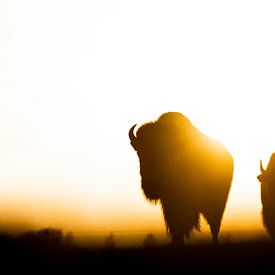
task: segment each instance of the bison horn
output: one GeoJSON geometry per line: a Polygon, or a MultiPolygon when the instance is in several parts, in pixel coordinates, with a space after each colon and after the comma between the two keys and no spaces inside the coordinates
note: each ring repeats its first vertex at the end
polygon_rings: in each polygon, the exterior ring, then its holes
{"type": "Polygon", "coordinates": [[[263,169],[262,160],[260,160],[260,169],[262,174],[264,174],[266,172],[264,168],[263,169]]]}
{"type": "Polygon", "coordinates": [[[137,124],[135,124],[130,128],[129,132],[129,136],[131,143],[131,144],[136,151],[137,148],[137,139],[135,135],[134,134],[134,128],[135,128],[137,124]]]}

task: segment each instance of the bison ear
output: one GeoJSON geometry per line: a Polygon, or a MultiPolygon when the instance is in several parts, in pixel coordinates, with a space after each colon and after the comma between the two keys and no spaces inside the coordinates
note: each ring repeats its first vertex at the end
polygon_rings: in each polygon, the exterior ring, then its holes
{"type": "Polygon", "coordinates": [[[138,143],[137,140],[136,136],[134,134],[134,128],[135,128],[137,124],[134,124],[130,129],[128,134],[129,136],[129,138],[131,142],[132,147],[137,151],[137,146],[138,148],[137,143],[138,143]]]}
{"type": "Polygon", "coordinates": [[[257,176],[257,179],[260,181],[258,182],[262,182],[265,181],[265,177],[266,178],[264,174],[261,174],[257,176]]]}

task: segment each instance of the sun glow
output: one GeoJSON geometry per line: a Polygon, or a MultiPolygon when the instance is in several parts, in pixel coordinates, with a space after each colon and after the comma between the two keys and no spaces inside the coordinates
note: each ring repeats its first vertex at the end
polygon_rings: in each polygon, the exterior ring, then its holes
{"type": "Polygon", "coordinates": [[[275,148],[274,106],[275,40],[273,35],[275,23],[273,2],[241,1],[231,1],[223,4],[218,1],[167,2],[163,1],[77,1],[48,1],[44,4],[35,0],[21,1],[1,1],[0,8],[0,178],[0,211],[3,223],[15,220],[37,226],[52,224],[75,230],[147,230],[151,228],[165,230],[160,208],[149,204],[144,198],[140,186],[138,160],[129,143],[128,130],[133,125],[156,119],[164,112],[171,111],[182,112],[204,133],[221,141],[233,155],[235,163],[234,179],[223,221],[224,228],[262,228],[260,217],[260,186],[257,180],[260,158],[265,165],[275,148]]]}

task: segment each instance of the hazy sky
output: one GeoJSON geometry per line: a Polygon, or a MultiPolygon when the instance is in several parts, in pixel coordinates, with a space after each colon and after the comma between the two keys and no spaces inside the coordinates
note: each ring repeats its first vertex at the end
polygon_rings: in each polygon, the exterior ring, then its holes
{"type": "Polygon", "coordinates": [[[128,129],[134,124],[156,119],[162,113],[168,111],[181,111],[202,131],[222,141],[231,152],[235,160],[235,171],[233,183],[223,222],[223,227],[261,227],[260,214],[260,186],[256,178],[259,173],[259,160],[263,158],[264,166],[275,149],[275,104],[275,3],[271,1],[145,1],[24,0],[1,0],[0,5],[0,217],[0,226],[15,221],[30,226],[42,226],[55,225],[74,230],[131,230],[164,229],[160,207],[151,205],[144,199],[140,186],[138,160],[128,141],[128,129]]]}

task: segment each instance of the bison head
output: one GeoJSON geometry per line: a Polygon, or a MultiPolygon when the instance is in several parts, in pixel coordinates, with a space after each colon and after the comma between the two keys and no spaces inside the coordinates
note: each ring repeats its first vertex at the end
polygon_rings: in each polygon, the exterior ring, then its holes
{"type": "Polygon", "coordinates": [[[135,136],[134,132],[136,124],[131,127],[129,131],[129,138],[132,146],[135,150],[139,158],[141,181],[142,188],[146,197],[150,200],[159,200],[165,183],[165,179],[169,174],[169,170],[172,164],[172,161],[178,151],[182,149],[187,139],[187,129],[190,134],[189,128],[191,124],[184,116],[178,113],[166,113],[160,117],[157,121],[144,124],[138,129],[135,136]]]}
{"type": "Polygon", "coordinates": [[[132,126],[129,131],[129,136],[132,146],[135,150],[139,158],[140,167],[141,183],[142,188],[145,195],[149,200],[156,200],[160,199],[162,182],[162,173],[165,169],[164,158],[166,163],[167,161],[167,157],[164,157],[164,152],[166,148],[162,145],[158,136],[158,126],[154,123],[150,123],[144,125],[138,129],[136,137],[134,131],[136,125],[132,126]]]}
{"type": "Polygon", "coordinates": [[[257,176],[257,179],[261,182],[274,182],[275,184],[275,153],[273,153],[270,158],[268,165],[266,169],[263,168],[262,161],[260,161],[260,168],[261,174],[257,176]]]}

